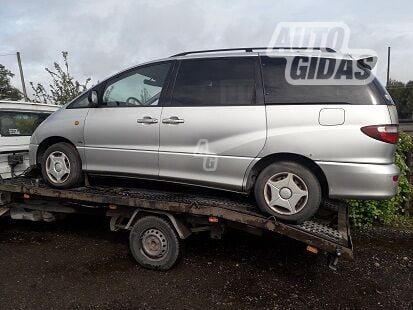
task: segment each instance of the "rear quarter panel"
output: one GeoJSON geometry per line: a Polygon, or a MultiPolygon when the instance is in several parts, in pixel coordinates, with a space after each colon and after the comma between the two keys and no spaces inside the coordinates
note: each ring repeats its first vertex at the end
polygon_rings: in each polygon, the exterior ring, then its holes
{"type": "Polygon", "coordinates": [[[361,132],[360,128],[364,126],[393,123],[387,105],[323,105],[266,105],[267,121],[267,141],[259,157],[263,157],[276,153],[291,153],[303,155],[315,161],[326,161],[385,164],[392,163],[394,159],[395,146],[371,138],[361,132]],[[320,111],[326,108],[344,109],[344,122],[339,125],[320,125],[319,120],[320,111]]]}

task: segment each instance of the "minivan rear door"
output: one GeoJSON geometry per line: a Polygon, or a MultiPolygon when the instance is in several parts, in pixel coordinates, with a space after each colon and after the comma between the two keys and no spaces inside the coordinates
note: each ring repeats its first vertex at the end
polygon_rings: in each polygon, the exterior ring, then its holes
{"type": "Polygon", "coordinates": [[[266,135],[266,120],[260,76],[259,72],[258,57],[244,57],[234,58],[217,58],[187,59],[180,62],[170,100],[165,102],[161,117],[160,132],[160,150],[159,155],[160,177],[178,181],[237,190],[241,190],[245,171],[264,146],[266,135]]]}

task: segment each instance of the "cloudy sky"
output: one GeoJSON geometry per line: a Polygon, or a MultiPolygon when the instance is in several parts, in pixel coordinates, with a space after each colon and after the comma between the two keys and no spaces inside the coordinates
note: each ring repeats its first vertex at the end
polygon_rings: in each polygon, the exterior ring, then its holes
{"type": "MultiPolygon", "coordinates": [[[[387,45],[392,47],[391,78],[406,81],[413,79],[413,14],[411,8],[411,1],[385,1],[381,0],[369,1],[335,1],[321,0],[293,1],[289,0],[269,1],[264,0],[256,1],[223,1],[213,0],[205,1],[172,0],[168,1],[124,0],[111,1],[107,0],[64,1],[26,0],[0,0],[0,55],[21,52],[26,81],[48,83],[48,76],[43,68],[51,67],[54,61],[61,59],[60,51],[68,51],[72,74],[80,80],[90,77],[94,83],[120,70],[145,61],[161,58],[183,51],[201,49],[222,48],[244,46],[267,46],[278,22],[345,22],[351,30],[350,48],[366,48],[375,50],[379,54],[378,77],[383,82],[386,77],[386,59],[387,45]]],[[[17,74],[18,70],[15,56],[0,56],[0,62],[17,74]]],[[[18,76],[12,82],[20,88],[18,76]]]]}

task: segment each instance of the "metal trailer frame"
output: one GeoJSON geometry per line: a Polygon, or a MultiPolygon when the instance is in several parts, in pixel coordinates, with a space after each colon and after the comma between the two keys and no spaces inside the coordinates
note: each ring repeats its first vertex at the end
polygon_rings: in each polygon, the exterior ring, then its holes
{"type": "Polygon", "coordinates": [[[119,229],[132,229],[138,218],[145,215],[160,216],[170,222],[180,238],[184,239],[193,233],[209,230],[212,238],[220,238],[226,227],[231,227],[253,233],[260,233],[268,231],[280,234],[307,244],[307,250],[313,253],[324,252],[329,254],[329,267],[335,270],[339,257],[353,260],[353,247],[350,232],[348,206],[346,202],[329,200],[323,202],[323,207],[328,209],[333,215],[333,221],[323,221],[312,219],[298,225],[289,224],[281,222],[272,217],[259,213],[255,205],[246,198],[240,195],[239,199],[180,192],[173,192],[143,188],[103,186],[91,186],[86,176],[86,186],[73,189],[56,189],[45,185],[41,179],[25,177],[19,177],[0,181],[0,216],[9,214],[13,218],[18,219],[41,220],[50,221],[54,219],[53,214],[66,213],[99,213],[111,217],[110,224],[111,230],[115,231],[119,229]]]}

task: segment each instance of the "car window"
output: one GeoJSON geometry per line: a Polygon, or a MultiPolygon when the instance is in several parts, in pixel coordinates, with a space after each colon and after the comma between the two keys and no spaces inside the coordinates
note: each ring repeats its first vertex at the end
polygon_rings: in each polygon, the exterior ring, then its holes
{"type": "Polygon", "coordinates": [[[88,94],[86,93],[75,101],[70,104],[67,108],[68,109],[86,108],[88,108],[90,104],[88,98],[88,94]]]}
{"type": "Polygon", "coordinates": [[[170,63],[162,63],[160,64],[152,65],[143,67],[117,78],[115,81],[109,82],[105,89],[103,97],[103,106],[118,107],[158,106],[160,97],[170,66],[170,63]]]}
{"type": "MultiPolygon", "coordinates": [[[[376,88],[372,83],[365,85],[293,85],[287,82],[285,75],[286,62],[286,58],[261,57],[265,95],[265,103],[268,104],[333,104],[377,104],[377,92],[376,88]]],[[[315,71],[315,67],[310,67],[310,74],[315,71]]]]}
{"type": "Polygon", "coordinates": [[[176,106],[209,106],[232,105],[250,105],[255,103],[255,66],[253,58],[227,59],[215,59],[191,60],[183,61],[180,65],[174,87],[172,98],[171,105],[176,106]]]}
{"type": "Polygon", "coordinates": [[[31,136],[36,128],[51,114],[47,113],[40,113],[18,112],[0,112],[0,135],[5,137],[18,136],[31,136]]]}

